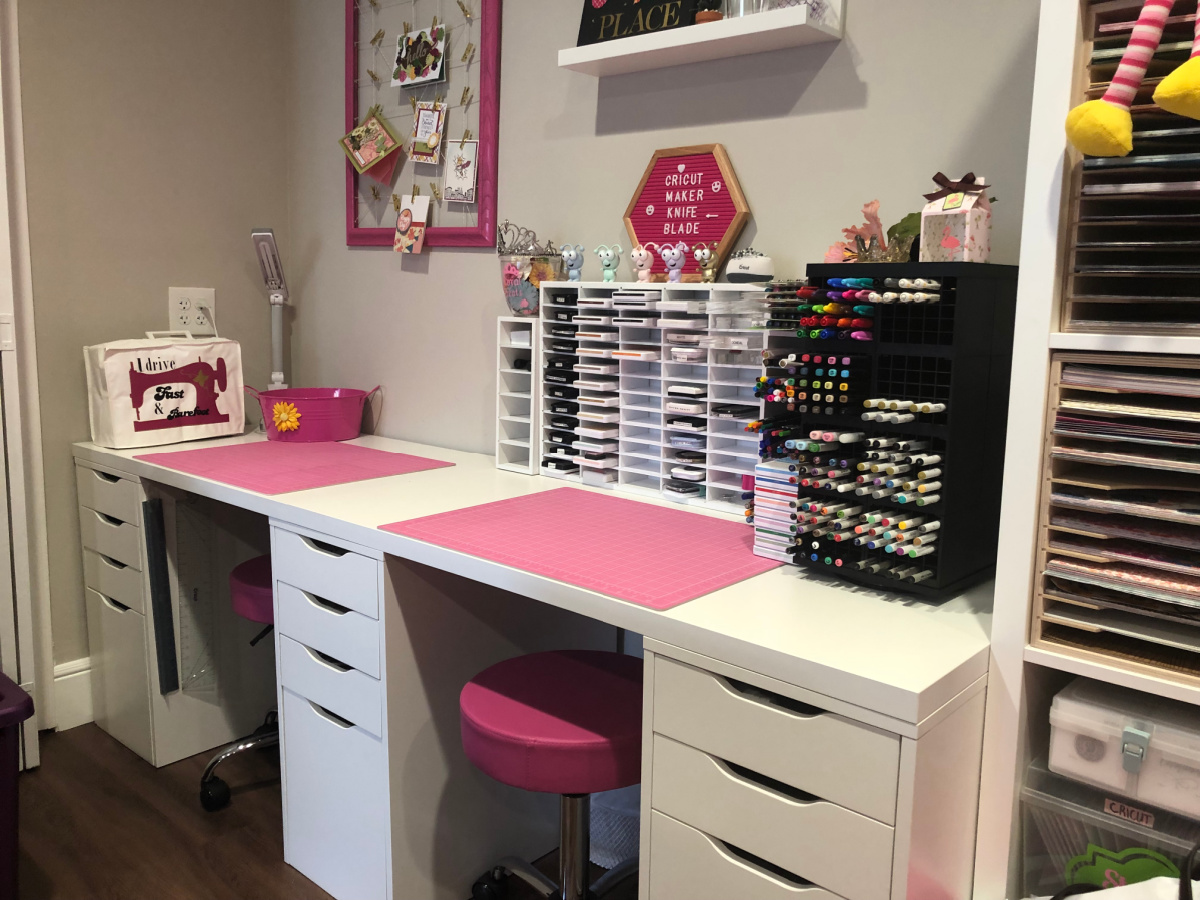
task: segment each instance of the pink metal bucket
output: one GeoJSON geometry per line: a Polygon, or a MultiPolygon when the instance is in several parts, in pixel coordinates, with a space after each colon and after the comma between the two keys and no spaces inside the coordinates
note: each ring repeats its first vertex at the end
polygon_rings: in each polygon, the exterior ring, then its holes
{"type": "Polygon", "coordinates": [[[259,401],[268,438],[273,441],[298,442],[320,442],[352,440],[360,435],[364,405],[368,398],[380,390],[380,385],[371,390],[323,388],[292,388],[271,390],[260,392],[248,386],[245,390],[259,401]]]}

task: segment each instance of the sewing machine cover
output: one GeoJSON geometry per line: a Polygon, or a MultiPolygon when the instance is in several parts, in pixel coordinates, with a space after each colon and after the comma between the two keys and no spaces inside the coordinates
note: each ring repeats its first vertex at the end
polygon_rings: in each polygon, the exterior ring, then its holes
{"type": "Polygon", "coordinates": [[[241,434],[244,428],[244,390],[239,342],[223,339],[183,339],[165,338],[116,341],[84,348],[92,441],[97,445],[117,449],[164,445],[185,441],[241,434]]]}

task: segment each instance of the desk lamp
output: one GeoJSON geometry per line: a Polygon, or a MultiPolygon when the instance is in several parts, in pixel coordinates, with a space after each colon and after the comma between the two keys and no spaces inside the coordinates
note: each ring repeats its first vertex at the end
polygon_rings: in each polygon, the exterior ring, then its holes
{"type": "Polygon", "coordinates": [[[273,231],[267,228],[252,229],[252,238],[262,275],[268,291],[271,310],[272,370],[268,389],[285,389],[283,367],[283,308],[289,298],[281,260],[273,231]]]}

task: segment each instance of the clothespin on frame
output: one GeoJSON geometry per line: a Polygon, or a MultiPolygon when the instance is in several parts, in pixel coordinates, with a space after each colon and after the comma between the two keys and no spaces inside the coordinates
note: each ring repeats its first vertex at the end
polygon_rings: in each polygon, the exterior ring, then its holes
{"type": "Polygon", "coordinates": [[[368,75],[371,79],[377,86],[380,82],[380,78],[376,72],[369,68],[366,71],[368,75]]]}
{"type": "Polygon", "coordinates": [[[431,192],[435,199],[440,203],[442,200],[442,196],[440,190],[434,181],[430,183],[431,192]]]}
{"type": "Polygon", "coordinates": [[[469,7],[464,2],[464,0],[457,0],[457,3],[461,11],[463,16],[467,21],[471,21],[473,19],[473,15],[469,7]]]}
{"type": "Polygon", "coordinates": [[[471,139],[472,135],[472,131],[469,129],[465,129],[459,145],[460,149],[462,148],[467,140],[471,139]]]}
{"type": "Polygon", "coordinates": [[[420,189],[418,184],[414,183],[412,188],[412,192],[410,196],[414,198],[418,197],[420,194],[420,189]]]}
{"type": "Polygon", "coordinates": [[[410,102],[414,115],[416,114],[417,110],[417,101],[415,96],[410,95],[410,102]]]}
{"type": "Polygon", "coordinates": [[[381,196],[378,189],[377,185],[370,185],[370,191],[373,199],[377,201],[381,199],[381,196]]]}
{"type": "Polygon", "coordinates": [[[368,0],[369,4],[373,10],[377,11],[381,8],[378,0],[368,0]]]}
{"type": "Polygon", "coordinates": [[[433,18],[430,30],[431,32],[437,29],[438,23],[438,17],[435,15],[433,18]]]}
{"type": "Polygon", "coordinates": [[[378,47],[385,37],[385,29],[380,28],[370,40],[371,46],[378,47]]]}
{"type": "Polygon", "coordinates": [[[468,105],[473,96],[470,86],[464,86],[462,96],[460,102],[460,106],[464,107],[468,105]]]}
{"type": "Polygon", "coordinates": [[[365,113],[361,122],[365,122],[373,116],[382,116],[382,104],[373,104],[365,113]]]}
{"type": "Polygon", "coordinates": [[[469,42],[464,50],[460,62],[467,63],[474,53],[475,49],[475,45],[471,42],[469,42]]]}
{"type": "Polygon", "coordinates": [[[411,33],[412,29],[411,23],[406,20],[403,24],[403,33],[406,34],[411,33]]]}
{"type": "Polygon", "coordinates": [[[400,211],[402,207],[402,198],[398,195],[392,192],[391,198],[393,207],[396,212],[400,211]]]}

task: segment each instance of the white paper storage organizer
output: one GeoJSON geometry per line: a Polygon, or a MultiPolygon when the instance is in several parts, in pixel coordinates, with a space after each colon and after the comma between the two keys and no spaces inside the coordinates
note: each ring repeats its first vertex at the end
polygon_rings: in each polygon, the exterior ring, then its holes
{"type": "Polygon", "coordinates": [[[539,462],[535,447],[540,397],[533,385],[539,369],[538,361],[540,322],[535,317],[497,317],[497,377],[496,466],[501,469],[527,474],[536,474],[539,462]]]}
{"type": "Polygon", "coordinates": [[[1200,406],[1185,381],[1172,385],[1168,378],[1193,379],[1200,387],[1200,357],[1057,353],[1052,358],[1039,536],[1031,644],[1063,654],[1195,686],[1200,679],[1200,451],[1126,439],[1082,436],[1085,432],[1134,425],[1200,433],[1200,406]],[[1117,379],[1132,374],[1150,377],[1133,392],[1117,379]]]}
{"type": "Polygon", "coordinates": [[[743,516],[746,505],[743,475],[752,477],[758,454],[758,435],[744,431],[745,424],[761,417],[762,405],[753,393],[769,331],[747,326],[744,317],[725,314],[721,302],[760,292],[754,285],[566,282],[541,285],[541,474],[699,505],[743,516]],[[554,333],[578,325],[578,316],[612,319],[611,296],[618,291],[661,290],[661,306],[645,311],[625,310],[622,317],[652,320],[654,325],[583,323],[585,337],[554,333]],[[666,489],[673,467],[685,464],[677,458],[672,436],[689,438],[705,458],[692,464],[703,471],[698,496],[680,497],[666,489]],[[571,443],[582,441],[612,442],[609,458],[567,473],[550,467],[556,462],[567,465],[579,457],[571,443]],[[668,402],[690,400],[699,404],[693,417],[704,423],[701,431],[672,430],[668,420],[685,414],[667,411],[668,402]],[[708,347],[677,343],[669,336],[684,333],[738,347],[708,347]],[[582,380],[582,386],[547,383],[545,376],[556,371],[569,372],[582,380]],[[695,359],[680,360],[672,357],[672,347],[700,350],[695,359]],[[678,397],[669,392],[672,385],[704,391],[694,398],[678,397]],[[730,406],[741,407],[737,416],[722,417],[714,410],[730,406]],[[554,428],[560,418],[566,424],[574,427],[554,428]],[[577,412],[554,412],[555,407],[577,412]]]}

